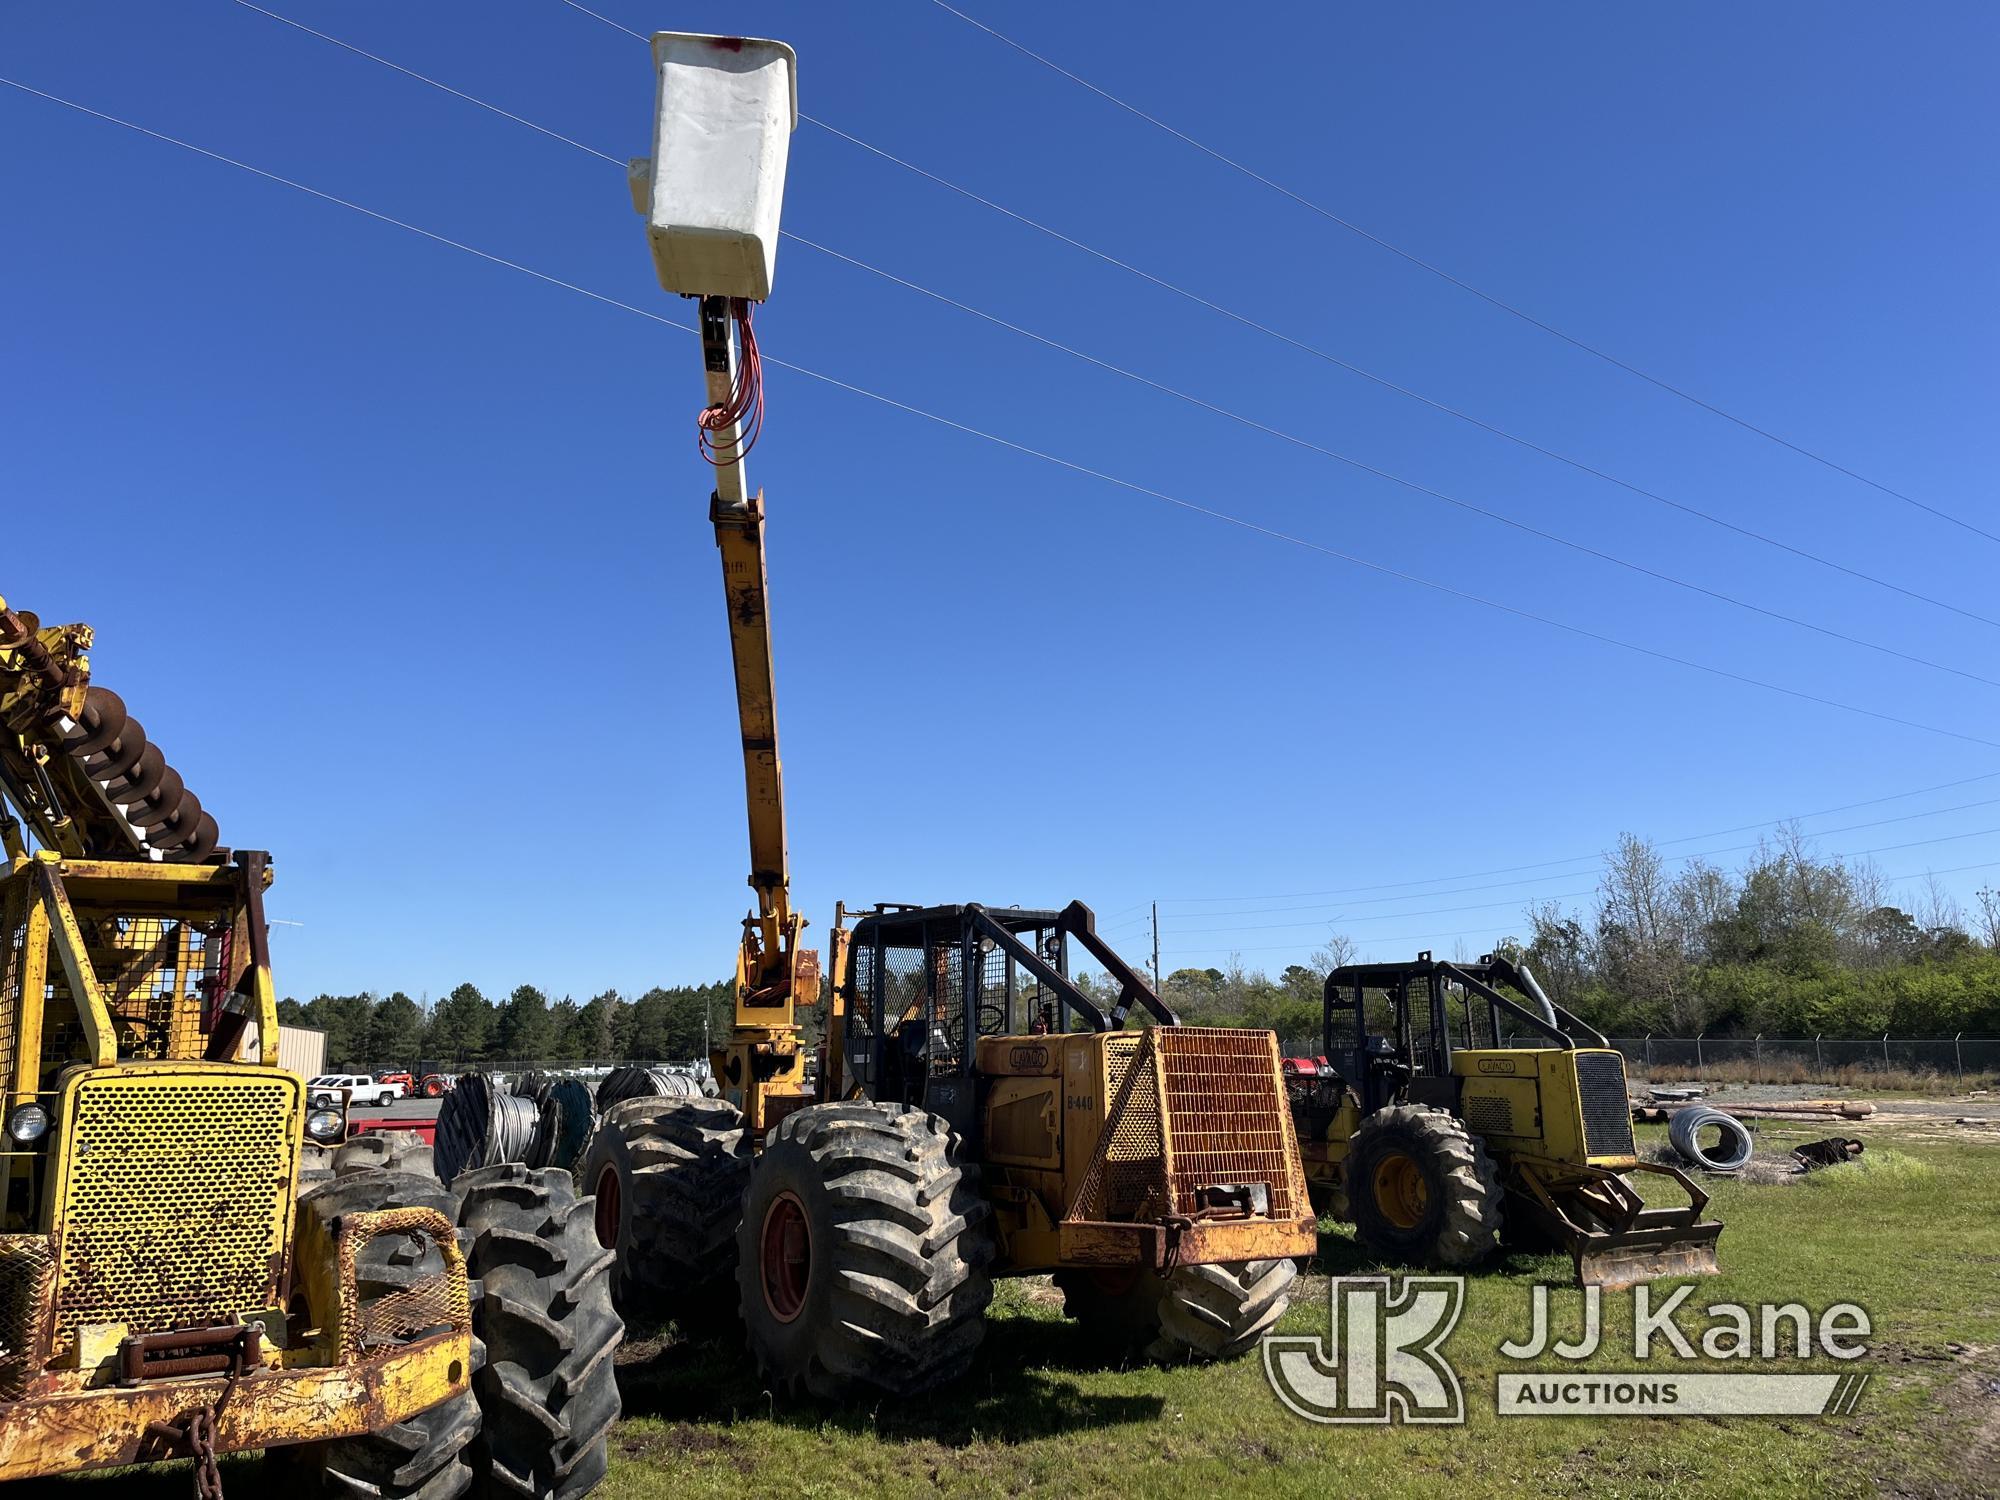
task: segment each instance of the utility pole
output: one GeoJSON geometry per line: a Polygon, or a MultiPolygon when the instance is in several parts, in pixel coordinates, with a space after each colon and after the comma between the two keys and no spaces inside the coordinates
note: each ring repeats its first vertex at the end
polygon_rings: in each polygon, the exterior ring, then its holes
{"type": "Polygon", "coordinates": [[[1151,904],[1152,949],[1152,966],[1155,994],[1161,993],[1160,951],[1159,940],[1159,924],[1157,900],[1151,904]]]}

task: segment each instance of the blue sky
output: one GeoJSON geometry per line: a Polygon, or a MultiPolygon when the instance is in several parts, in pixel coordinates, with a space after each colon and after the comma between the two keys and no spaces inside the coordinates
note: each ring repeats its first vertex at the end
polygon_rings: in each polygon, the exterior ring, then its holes
{"type": "MultiPolygon", "coordinates": [[[[1827,638],[1580,555],[1175,401],[791,243],[758,326],[767,353],[997,435],[1309,541],[1655,650],[1972,737],[1964,740],[1826,708],[1582,638],[1179,509],[778,369],[751,478],[766,490],[796,897],[821,931],[835,899],[1093,904],[1128,952],[1144,947],[1140,903],[1161,900],[1167,965],[1301,960],[1334,926],[1380,957],[1518,932],[1526,900],[1590,890],[1590,856],[1626,829],[1670,840],[2000,771],[2000,689],[1827,638]]],[[[692,422],[701,391],[693,341],[643,318],[17,91],[0,88],[8,318],[0,588],[14,605],[98,626],[97,679],[124,695],[236,844],[274,851],[282,990],[641,987],[724,975],[749,892],[721,597],[692,422]]],[[[1982,6],[1272,8],[1247,32],[1193,7],[984,5],[972,13],[1318,203],[1560,328],[1895,489],[1995,530],[1994,11],[1982,6]]],[[[2000,547],[1629,378],[1272,193],[929,5],[604,4],[623,26],[772,34],[798,48],[801,104],[814,117],[1299,340],[1610,473],[1958,607],[1990,616],[2000,547]]],[[[1946,666],[1992,677],[1996,629],[1685,518],[1355,378],[802,124],[791,145],[788,230],[1295,436],[1659,571],[1946,666]]],[[[0,21],[7,75],[665,317],[688,312],[658,290],[619,168],[244,8],[215,4],[15,7],[0,21]]],[[[282,0],[272,8],[619,158],[646,150],[652,84],[644,44],[553,0],[482,6],[282,0]]],[[[1901,875],[1933,870],[1964,900],[1999,867],[1999,779],[1807,821],[1808,831],[1933,812],[1823,841],[1901,875]]]]}

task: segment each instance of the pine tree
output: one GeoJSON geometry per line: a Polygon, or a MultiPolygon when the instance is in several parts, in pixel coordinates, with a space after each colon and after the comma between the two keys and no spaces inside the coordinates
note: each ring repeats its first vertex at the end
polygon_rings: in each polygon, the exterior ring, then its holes
{"type": "Polygon", "coordinates": [[[366,1048],[372,1067],[406,1069],[414,1065],[423,1040],[424,1018],[415,1001],[398,990],[376,1006],[368,1024],[366,1048]]]}
{"type": "Polygon", "coordinates": [[[465,983],[458,986],[435,1007],[424,1035],[424,1051],[430,1057],[452,1065],[478,1058],[485,1049],[494,1019],[494,1007],[473,984],[465,983]]]}
{"type": "Polygon", "coordinates": [[[533,1061],[547,1059],[553,1051],[555,1038],[546,996],[535,986],[523,985],[516,988],[499,1010],[492,1044],[487,1054],[496,1058],[517,1061],[533,1061]]]}

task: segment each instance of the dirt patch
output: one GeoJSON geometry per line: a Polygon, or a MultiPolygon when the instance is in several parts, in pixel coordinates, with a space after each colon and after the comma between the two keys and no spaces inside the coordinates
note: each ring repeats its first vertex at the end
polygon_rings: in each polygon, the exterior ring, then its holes
{"type": "Polygon", "coordinates": [[[1645,1149],[1643,1155],[1646,1159],[1719,1180],[1734,1180],[1758,1186],[1795,1186],[1805,1178],[1785,1148],[1778,1151],[1757,1153],[1736,1173],[1703,1174],[1668,1143],[1660,1142],[1645,1149]]]}
{"type": "Polygon", "coordinates": [[[1989,1500],[2000,1491],[2000,1352],[1990,1346],[1951,1343],[1941,1348],[1915,1349],[1891,1344],[1874,1349],[1872,1362],[1888,1367],[1878,1372],[1891,1387],[1903,1384],[1915,1373],[1912,1367],[1950,1365],[1953,1373],[1931,1386],[1931,1398],[1917,1420],[1944,1440],[1936,1447],[1948,1455],[1944,1469],[1911,1470],[1881,1467],[1883,1458],[1907,1452],[1899,1445],[1882,1446],[1878,1439],[1868,1444],[1864,1464],[1874,1469],[1876,1494],[1896,1500],[1989,1500]]]}
{"type": "Polygon", "coordinates": [[[1246,1437],[1238,1439],[1237,1444],[1239,1455],[1246,1460],[1274,1465],[1285,1463],[1285,1450],[1272,1441],[1246,1437]]]}
{"type": "MultiPolygon", "coordinates": [[[[1867,1089],[1844,1090],[1834,1083],[1771,1084],[1706,1081],[1708,1092],[1699,1102],[1727,1110],[1733,1104],[1781,1105],[1806,1100],[1849,1099],[1874,1105],[1874,1119],[1885,1115],[1954,1118],[1962,1116],[2000,1121],[2000,1091],[1985,1089],[1941,1089],[1910,1097],[1886,1097],[1867,1089]]],[[[1633,1078],[1631,1091],[1638,1102],[1648,1102],[1649,1080],[1633,1078]]],[[[1834,1124],[1864,1123],[1828,1116],[1834,1124]]]]}
{"type": "Polygon", "coordinates": [[[710,1426],[697,1426],[686,1423],[672,1423],[659,1430],[623,1430],[617,1434],[618,1447],[628,1457],[637,1459],[688,1458],[738,1452],[743,1446],[741,1441],[726,1431],[710,1426]]]}
{"type": "Polygon", "coordinates": [[[2000,1360],[1995,1360],[1993,1350],[1966,1346],[1960,1356],[1971,1366],[1955,1377],[1944,1393],[1943,1403],[1947,1411],[1964,1420],[1969,1428],[1965,1459],[1968,1476],[1978,1482],[1976,1492],[1988,1496],[2000,1491],[2000,1360]]]}
{"type": "Polygon", "coordinates": [[[648,1365],[678,1341],[666,1329],[647,1333],[636,1327],[631,1327],[614,1355],[614,1363],[619,1367],[648,1365]]]}

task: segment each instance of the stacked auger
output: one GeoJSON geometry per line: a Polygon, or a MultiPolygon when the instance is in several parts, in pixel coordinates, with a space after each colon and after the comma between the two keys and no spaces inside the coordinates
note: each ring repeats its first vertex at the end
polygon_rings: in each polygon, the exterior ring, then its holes
{"type": "Polygon", "coordinates": [[[86,625],[42,629],[34,615],[9,609],[0,603],[0,788],[21,808],[44,843],[69,855],[200,861],[215,851],[219,837],[217,824],[113,691],[89,684],[88,648],[93,634],[86,625]]]}

